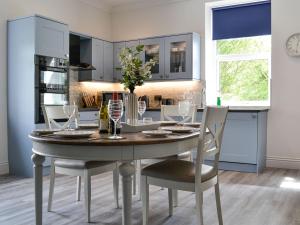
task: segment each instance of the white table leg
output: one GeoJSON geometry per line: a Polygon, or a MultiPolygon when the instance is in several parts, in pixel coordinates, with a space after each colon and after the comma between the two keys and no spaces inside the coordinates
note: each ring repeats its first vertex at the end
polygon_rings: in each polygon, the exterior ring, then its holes
{"type": "Polygon", "coordinates": [[[122,190],[123,194],[122,221],[122,225],[131,225],[131,218],[132,198],[132,175],[134,174],[135,170],[134,166],[132,165],[130,161],[128,161],[122,163],[119,168],[119,171],[122,177],[122,190]]]}
{"type": "Polygon", "coordinates": [[[35,183],[35,215],[36,225],[42,225],[42,198],[43,186],[42,188],[43,182],[43,163],[46,157],[35,154],[33,154],[31,158],[33,163],[34,163],[33,168],[35,183]]]}

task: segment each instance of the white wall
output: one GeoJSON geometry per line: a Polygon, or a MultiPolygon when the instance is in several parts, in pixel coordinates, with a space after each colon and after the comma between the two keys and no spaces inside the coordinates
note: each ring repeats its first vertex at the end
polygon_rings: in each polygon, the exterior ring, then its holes
{"type": "MultiPolygon", "coordinates": [[[[134,10],[130,10],[118,11],[120,10],[113,11],[112,18],[112,36],[115,41],[135,39],[139,38],[155,36],[172,34],[190,32],[197,32],[204,38],[204,0],[195,0],[175,1],[165,0],[165,3],[151,5],[150,3],[145,7],[137,6],[134,10]]],[[[204,43],[201,39],[201,55],[204,55],[204,43]]],[[[204,65],[204,57],[201,57],[201,65],[204,65]]],[[[201,74],[204,74],[204,66],[201,66],[201,74]]]]}
{"type": "Polygon", "coordinates": [[[300,168],[300,148],[299,144],[300,110],[300,58],[295,58],[287,56],[285,49],[285,43],[287,39],[291,34],[300,32],[300,16],[299,11],[300,5],[300,1],[296,0],[272,0],[272,80],[271,109],[269,113],[268,126],[268,166],[281,167],[300,168]]]}
{"type": "Polygon", "coordinates": [[[16,0],[1,0],[0,3],[0,174],[7,172],[8,168],[7,135],[7,89],[6,46],[6,21],[9,19],[13,19],[17,17],[22,17],[35,14],[40,14],[69,24],[71,30],[92,35],[93,36],[109,40],[111,39],[111,16],[109,12],[102,11],[94,7],[84,4],[77,0],[28,0],[24,1],[16,0]]]}
{"type": "MultiPolygon", "coordinates": [[[[300,168],[300,152],[298,131],[300,124],[300,58],[294,58],[288,57],[285,51],[285,42],[289,35],[296,32],[300,32],[300,16],[299,11],[300,5],[300,1],[296,0],[272,0],[272,78],[271,109],[269,112],[268,127],[268,140],[267,153],[269,166],[295,168],[300,168]]],[[[150,36],[194,31],[199,33],[203,38],[205,33],[204,10],[204,2],[216,2],[216,0],[187,0],[170,4],[163,4],[152,7],[140,8],[134,11],[114,12],[112,16],[112,22],[113,26],[112,35],[115,40],[131,39],[150,36]]],[[[230,0],[228,2],[244,2],[248,0],[230,0]]],[[[202,74],[204,74],[204,62],[202,57],[202,74]]],[[[202,49],[202,56],[204,55],[204,50],[202,49]]],[[[202,47],[204,46],[204,42],[202,42],[202,47]]]]}

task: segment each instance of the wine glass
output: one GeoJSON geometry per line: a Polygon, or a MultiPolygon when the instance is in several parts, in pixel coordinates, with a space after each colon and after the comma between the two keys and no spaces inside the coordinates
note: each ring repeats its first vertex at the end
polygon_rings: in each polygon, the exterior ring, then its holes
{"type": "Polygon", "coordinates": [[[185,122],[185,117],[189,115],[190,112],[191,102],[190,100],[181,100],[183,101],[179,101],[178,104],[178,111],[180,116],[182,116],[183,120],[182,122],[185,122]]]}
{"type": "Polygon", "coordinates": [[[122,139],[122,137],[118,136],[117,137],[116,130],[118,120],[120,120],[123,114],[123,104],[122,100],[109,100],[108,107],[108,113],[111,120],[113,120],[114,124],[114,132],[113,136],[110,136],[109,139],[122,139]]]}
{"type": "Polygon", "coordinates": [[[138,101],[138,112],[141,118],[142,121],[142,115],[145,113],[146,109],[146,102],[144,101],[138,101]]]}
{"type": "Polygon", "coordinates": [[[76,106],[75,104],[71,105],[66,102],[63,106],[63,110],[65,115],[68,117],[67,126],[66,130],[72,130],[71,127],[71,119],[74,115],[76,110],[76,106]]]}

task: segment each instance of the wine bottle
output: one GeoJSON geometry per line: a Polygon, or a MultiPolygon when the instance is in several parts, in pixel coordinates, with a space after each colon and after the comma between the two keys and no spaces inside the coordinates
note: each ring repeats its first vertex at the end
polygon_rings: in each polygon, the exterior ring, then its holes
{"type": "Polygon", "coordinates": [[[107,104],[103,101],[100,109],[99,116],[99,133],[108,133],[109,129],[109,120],[108,109],[107,104]]]}

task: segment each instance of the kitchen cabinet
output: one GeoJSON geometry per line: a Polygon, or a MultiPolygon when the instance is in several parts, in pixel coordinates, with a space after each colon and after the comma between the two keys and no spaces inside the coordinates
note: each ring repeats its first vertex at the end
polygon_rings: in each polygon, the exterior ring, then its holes
{"type": "Polygon", "coordinates": [[[113,67],[114,75],[114,81],[119,82],[122,78],[122,73],[121,71],[116,69],[116,68],[120,68],[121,67],[119,59],[119,55],[121,51],[122,48],[125,48],[125,42],[116,42],[113,44],[114,58],[114,69],[113,67]]]}
{"type": "Polygon", "coordinates": [[[54,57],[66,59],[70,58],[69,57],[69,30],[68,25],[48,19],[37,16],[35,16],[36,29],[35,34],[35,53],[38,55],[54,57]]]}
{"type": "Polygon", "coordinates": [[[258,116],[256,112],[252,113],[229,113],[227,119],[225,127],[226,132],[224,132],[222,146],[222,150],[220,158],[220,161],[256,164],[257,156],[257,128],[258,130],[257,118],[258,116]]]}
{"type": "Polygon", "coordinates": [[[139,40],[134,40],[132,41],[115,42],[113,45],[114,51],[114,57],[113,55],[114,61],[114,66],[113,70],[114,74],[114,79],[112,79],[116,82],[120,82],[120,81],[122,78],[122,71],[118,70],[115,69],[121,67],[119,59],[119,55],[122,49],[126,47],[129,48],[135,48],[138,44],[139,46],[139,40]]]}
{"type": "Polygon", "coordinates": [[[92,41],[92,64],[95,68],[97,70],[92,70],[92,80],[95,81],[103,81],[104,79],[104,54],[103,56],[104,48],[104,44],[102,40],[97,39],[93,38],[92,41]]]}
{"type": "MultiPolygon", "coordinates": [[[[266,162],[267,125],[267,111],[259,111],[255,110],[245,111],[239,111],[231,110],[228,114],[224,131],[222,144],[220,158],[219,168],[223,170],[232,170],[246,172],[260,172],[265,168],[266,162]]],[[[160,120],[160,111],[146,111],[143,117],[152,117],[154,121],[160,120]]],[[[201,121],[203,113],[202,112],[198,112],[196,117],[197,121],[201,121]]],[[[205,160],[205,163],[209,164],[213,163],[211,157],[205,160]]],[[[194,152],[193,156],[195,159],[196,153],[194,152]]]]}
{"type": "Polygon", "coordinates": [[[165,37],[164,48],[165,46],[165,79],[170,80],[188,80],[193,79],[200,80],[200,38],[199,34],[193,33],[188,34],[177,35],[165,37]]]}
{"type": "Polygon", "coordinates": [[[140,40],[140,44],[144,46],[144,50],[141,56],[143,63],[145,63],[151,60],[151,59],[155,61],[156,63],[154,67],[152,67],[151,72],[152,72],[152,76],[151,80],[163,80],[164,78],[164,68],[165,64],[164,55],[164,38],[147,38],[149,39],[144,39],[140,40]]]}
{"type": "Polygon", "coordinates": [[[113,52],[113,42],[103,41],[103,67],[104,73],[103,71],[104,79],[105,81],[112,82],[113,80],[114,75],[113,70],[114,70],[113,68],[114,64],[113,59],[114,59],[113,52]]]}
{"type": "Polygon", "coordinates": [[[130,41],[126,41],[125,43],[125,47],[128,48],[134,49],[134,48],[140,44],[140,41],[138,40],[134,40],[130,41]]]}
{"type": "Polygon", "coordinates": [[[96,81],[113,82],[113,43],[94,38],[88,38],[81,40],[80,53],[80,57],[82,61],[90,64],[95,67],[95,70],[79,71],[79,81],[96,81]]]}
{"type": "Polygon", "coordinates": [[[99,119],[98,120],[99,112],[97,111],[80,111],[79,114],[79,119],[80,123],[98,123],[99,119]]]}
{"type": "Polygon", "coordinates": [[[140,44],[144,46],[144,50],[141,55],[141,58],[144,63],[152,59],[158,63],[152,68],[152,76],[151,81],[174,80],[200,80],[200,36],[196,33],[186,33],[188,34],[175,35],[169,36],[153,37],[138,40],[118,42],[114,43],[114,81],[119,82],[122,77],[122,72],[115,70],[116,68],[120,67],[119,56],[121,49],[125,47],[133,48],[140,44]]]}

